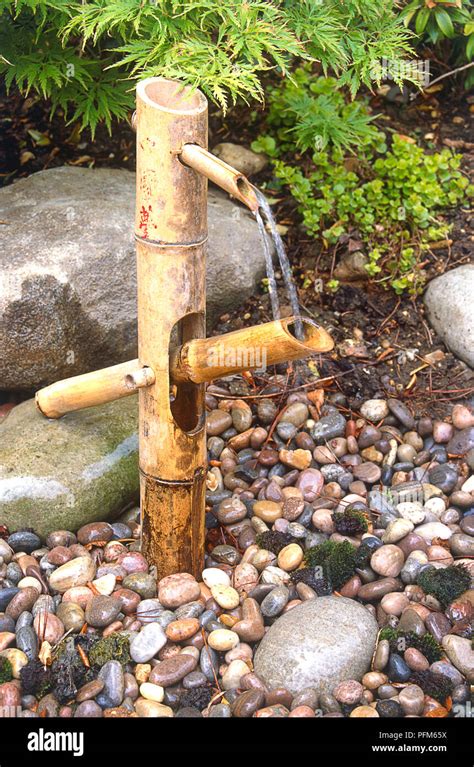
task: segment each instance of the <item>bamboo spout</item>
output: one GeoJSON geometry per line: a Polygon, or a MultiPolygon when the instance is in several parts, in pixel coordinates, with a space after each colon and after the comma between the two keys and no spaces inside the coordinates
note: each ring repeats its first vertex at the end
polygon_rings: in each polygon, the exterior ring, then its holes
{"type": "Polygon", "coordinates": [[[133,394],[140,388],[151,385],[155,380],[155,376],[151,368],[142,366],[137,359],[99,370],[59,381],[38,391],[35,397],[37,409],[48,418],[59,418],[69,412],[101,404],[133,394]]]}
{"type": "Polygon", "coordinates": [[[195,383],[208,382],[216,378],[254,368],[261,368],[287,361],[301,359],[310,355],[330,351],[334,345],[333,340],[325,330],[308,318],[299,318],[303,327],[304,338],[300,341],[294,335],[295,316],[240,330],[219,336],[203,339],[194,339],[183,345],[172,354],[170,366],[171,375],[174,382],[191,381],[195,383]]]}
{"type": "MultiPolygon", "coordinates": [[[[326,331],[307,318],[300,318],[303,327],[304,339],[299,341],[292,332],[296,318],[291,317],[207,339],[194,339],[171,351],[169,367],[171,384],[176,384],[189,382],[199,384],[227,375],[288,361],[300,359],[313,354],[330,351],[335,344],[326,331]]],[[[57,382],[37,392],[36,403],[41,413],[50,418],[58,418],[69,412],[97,405],[133,394],[140,389],[154,385],[156,376],[150,367],[141,365],[137,359],[121,364],[57,382]]]]}
{"type": "Polygon", "coordinates": [[[183,163],[197,171],[222,188],[244,204],[254,213],[258,208],[259,204],[253,187],[244,175],[197,144],[185,144],[178,156],[183,163]]]}

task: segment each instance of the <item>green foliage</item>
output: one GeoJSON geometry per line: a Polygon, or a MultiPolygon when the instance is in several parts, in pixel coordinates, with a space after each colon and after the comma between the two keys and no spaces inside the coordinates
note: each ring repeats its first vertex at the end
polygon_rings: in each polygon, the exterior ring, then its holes
{"type": "Polygon", "coordinates": [[[13,673],[12,666],[10,662],[7,658],[0,657],[0,684],[11,681],[13,677],[13,673]]]}
{"type": "Polygon", "coordinates": [[[361,141],[365,143],[377,138],[377,129],[371,124],[372,118],[360,101],[347,102],[334,77],[315,77],[308,66],[297,68],[290,80],[283,81],[276,87],[267,88],[269,109],[266,121],[273,135],[260,138],[255,144],[259,149],[274,157],[288,151],[323,150],[331,143],[346,148],[361,141]]]}
{"type": "Polygon", "coordinates": [[[111,660],[118,660],[124,667],[131,659],[129,648],[129,636],[116,632],[109,636],[100,638],[91,648],[89,654],[89,660],[92,666],[100,668],[107,662],[111,660]]]}
{"type": "Polygon", "coordinates": [[[0,0],[0,68],[9,86],[14,82],[24,94],[32,91],[50,99],[53,110],[59,108],[92,130],[102,121],[110,128],[112,118],[122,119],[133,106],[133,80],[156,75],[178,79],[199,88],[224,109],[238,99],[264,101],[261,76],[272,67],[285,75],[295,60],[317,58],[326,72],[331,71],[355,93],[360,86],[380,82],[379,60],[385,56],[399,63],[409,52],[412,35],[399,16],[395,0],[353,0],[316,2],[312,0],[218,0],[0,0]]]}
{"type": "MultiPolygon", "coordinates": [[[[435,47],[447,59],[457,66],[474,60],[474,6],[472,0],[459,0],[455,2],[451,0],[437,0],[430,5],[423,0],[411,0],[401,12],[401,18],[406,26],[412,29],[423,44],[429,44],[435,47]]],[[[474,68],[469,71],[465,83],[466,87],[471,87],[474,83],[474,68]]]]}
{"type": "Polygon", "coordinates": [[[440,568],[428,567],[424,569],[418,574],[417,583],[424,590],[426,594],[430,594],[436,597],[444,609],[465,591],[470,588],[471,582],[471,577],[467,568],[463,565],[451,565],[445,568],[440,568]]]}
{"type": "Polygon", "coordinates": [[[370,277],[389,284],[398,295],[406,290],[413,294],[418,293],[424,283],[424,274],[420,266],[429,243],[446,238],[449,228],[439,217],[439,212],[462,201],[473,189],[459,169],[461,158],[447,149],[431,155],[405,136],[394,135],[390,149],[383,133],[375,128],[366,107],[358,101],[347,104],[337,84],[328,78],[315,78],[306,67],[296,73],[299,91],[290,82],[270,94],[270,106],[267,124],[270,131],[251,144],[254,151],[268,151],[272,160],[276,179],[290,190],[297,203],[305,227],[309,234],[322,237],[326,245],[335,245],[342,235],[355,233],[366,246],[368,257],[367,271],[370,277]],[[357,159],[348,155],[348,146],[357,146],[357,159]],[[299,158],[299,165],[294,164],[295,153],[299,158]],[[317,107],[324,98],[323,109],[317,107]]]}
{"type": "Polygon", "coordinates": [[[422,636],[419,636],[413,632],[407,632],[389,627],[384,627],[380,633],[379,640],[388,640],[390,645],[391,652],[402,654],[405,650],[412,647],[416,649],[426,657],[430,664],[442,659],[443,655],[442,648],[431,633],[427,633],[422,636]]]}
{"type": "Polygon", "coordinates": [[[351,578],[355,571],[356,565],[356,548],[347,541],[340,542],[336,542],[328,540],[321,544],[311,548],[306,551],[304,559],[305,565],[312,568],[321,568],[321,577],[325,579],[331,584],[333,589],[339,589],[351,578]]]}

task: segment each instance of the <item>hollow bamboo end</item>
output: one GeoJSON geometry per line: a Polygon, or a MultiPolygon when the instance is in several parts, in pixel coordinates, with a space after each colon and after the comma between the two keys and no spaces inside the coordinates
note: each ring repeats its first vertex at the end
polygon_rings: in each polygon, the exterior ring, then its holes
{"type": "Polygon", "coordinates": [[[301,348],[302,356],[318,353],[323,353],[331,351],[334,347],[334,341],[330,335],[325,330],[312,320],[304,317],[297,317],[294,316],[280,320],[283,330],[291,337],[291,343],[296,347],[298,344],[301,348]],[[303,332],[303,340],[298,339],[296,335],[296,329],[299,321],[303,332]]]}
{"type": "Polygon", "coordinates": [[[154,109],[176,115],[191,117],[202,113],[207,110],[208,103],[206,97],[198,90],[182,83],[162,77],[153,77],[142,80],[136,87],[137,97],[154,109]]]}

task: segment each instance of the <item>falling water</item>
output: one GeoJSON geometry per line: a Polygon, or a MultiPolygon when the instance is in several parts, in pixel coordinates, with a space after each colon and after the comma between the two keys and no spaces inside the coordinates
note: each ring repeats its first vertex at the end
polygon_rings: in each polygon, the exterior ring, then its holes
{"type": "Polygon", "coordinates": [[[264,252],[265,261],[268,280],[268,287],[272,311],[273,319],[280,319],[280,310],[277,292],[276,280],[273,265],[272,255],[269,242],[266,233],[265,223],[262,218],[259,210],[255,211],[255,216],[258,226],[264,252]]]}
{"type": "Polygon", "coordinates": [[[278,231],[276,222],[267,199],[260,190],[254,188],[259,205],[259,209],[255,214],[259,228],[264,250],[268,280],[269,291],[273,317],[278,320],[280,313],[275,276],[270,249],[266,235],[265,226],[261,213],[262,211],[270,229],[270,233],[276,250],[283,278],[287,291],[293,315],[297,318],[295,322],[295,336],[300,340],[304,340],[303,324],[300,319],[300,308],[295,284],[292,275],[291,267],[282,238],[278,231]]]}

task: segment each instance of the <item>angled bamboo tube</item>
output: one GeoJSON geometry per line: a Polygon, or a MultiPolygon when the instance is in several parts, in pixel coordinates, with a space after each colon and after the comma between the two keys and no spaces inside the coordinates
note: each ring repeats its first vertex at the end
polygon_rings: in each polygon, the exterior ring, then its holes
{"type": "Polygon", "coordinates": [[[239,330],[226,334],[209,338],[189,341],[172,354],[171,363],[173,381],[192,381],[196,383],[208,382],[216,378],[254,368],[263,368],[286,361],[301,359],[315,353],[330,351],[335,344],[326,331],[307,318],[299,318],[303,326],[304,339],[300,341],[292,333],[296,320],[295,316],[239,330]]]}
{"type": "Polygon", "coordinates": [[[70,412],[101,404],[133,394],[141,387],[154,383],[155,377],[152,369],[141,366],[138,359],[60,381],[38,391],[35,397],[36,404],[41,413],[49,418],[58,418],[70,412]]]}
{"type": "Polygon", "coordinates": [[[185,144],[180,153],[179,157],[182,162],[205,176],[247,206],[253,212],[258,210],[259,204],[253,187],[244,175],[197,144],[185,144]]]}
{"type": "MultiPolygon", "coordinates": [[[[330,351],[333,347],[333,341],[326,331],[307,318],[299,318],[303,325],[304,338],[301,342],[292,333],[296,318],[290,317],[215,337],[191,340],[181,346],[171,350],[169,371],[171,383],[192,382],[197,384],[211,381],[216,378],[287,361],[301,359],[312,354],[330,351]]],[[[58,382],[39,391],[36,396],[37,406],[44,415],[50,418],[57,418],[71,411],[93,406],[136,393],[139,388],[151,385],[155,380],[155,372],[149,367],[143,367],[137,359],[111,367],[58,382]]]]}

